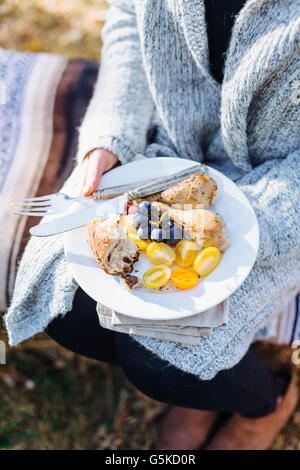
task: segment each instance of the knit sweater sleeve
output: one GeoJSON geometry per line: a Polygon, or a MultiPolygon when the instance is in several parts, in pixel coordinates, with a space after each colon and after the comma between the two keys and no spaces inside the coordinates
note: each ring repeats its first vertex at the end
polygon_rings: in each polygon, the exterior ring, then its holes
{"type": "Polygon", "coordinates": [[[102,31],[103,45],[100,68],[93,95],[82,123],[79,130],[79,142],[77,158],[80,163],[88,152],[97,147],[104,148],[111,151],[118,156],[119,160],[124,163],[133,159],[137,153],[144,153],[147,132],[154,109],[154,106],[144,71],[134,4],[134,0],[113,0],[107,15],[106,23],[102,31]]]}
{"type": "Polygon", "coordinates": [[[297,246],[300,251],[300,188],[299,184],[300,166],[300,149],[289,154],[285,159],[268,161],[251,171],[237,182],[240,187],[247,196],[255,210],[258,218],[260,233],[260,247],[256,263],[260,265],[272,265],[283,259],[291,253],[297,246]]]}

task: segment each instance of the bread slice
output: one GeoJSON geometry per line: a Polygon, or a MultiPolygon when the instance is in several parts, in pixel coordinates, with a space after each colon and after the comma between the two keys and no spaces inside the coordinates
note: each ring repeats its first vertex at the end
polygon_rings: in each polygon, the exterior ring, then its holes
{"type": "Polygon", "coordinates": [[[224,220],[218,215],[210,211],[203,209],[185,209],[185,210],[174,208],[159,202],[153,202],[154,207],[161,213],[167,213],[174,222],[183,228],[184,233],[197,243],[200,249],[210,246],[215,246],[222,252],[226,251],[229,245],[229,241],[224,220]]]}
{"type": "Polygon", "coordinates": [[[210,206],[215,200],[217,196],[218,190],[217,184],[214,179],[204,174],[194,174],[175,185],[159,193],[153,194],[146,199],[152,202],[153,201],[158,201],[169,205],[190,204],[194,209],[196,205],[203,205],[204,210],[205,209],[210,206]]]}
{"type": "Polygon", "coordinates": [[[133,264],[139,259],[139,250],[136,244],[128,238],[124,230],[120,224],[120,218],[118,215],[114,215],[102,220],[95,218],[90,221],[87,226],[87,241],[97,261],[103,270],[109,274],[116,275],[130,273],[133,268],[133,264]]]}

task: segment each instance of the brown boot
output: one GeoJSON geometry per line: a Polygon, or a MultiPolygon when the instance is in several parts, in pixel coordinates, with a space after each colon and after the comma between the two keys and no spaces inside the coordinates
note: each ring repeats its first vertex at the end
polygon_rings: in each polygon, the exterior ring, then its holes
{"type": "Polygon", "coordinates": [[[247,418],[235,413],[210,442],[206,448],[208,450],[265,450],[269,448],[277,435],[287,422],[293,413],[297,405],[299,392],[298,391],[296,375],[297,374],[293,373],[290,382],[284,396],[278,399],[275,411],[265,417],[254,419],[247,418]]]}
{"type": "Polygon", "coordinates": [[[161,423],[155,444],[155,449],[164,450],[195,450],[205,443],[212,428],[216,420],[218,413],[214,411],[205,411],[173,406],[169,410],[161,423]]]}

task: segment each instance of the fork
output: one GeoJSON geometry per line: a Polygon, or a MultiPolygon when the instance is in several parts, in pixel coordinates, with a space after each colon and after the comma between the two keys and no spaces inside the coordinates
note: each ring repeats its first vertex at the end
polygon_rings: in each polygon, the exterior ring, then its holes
{"type": "Polygon", "coordinates": [[[141,185],[155,180],[149,181],[141,181],[130,184],[125,184],[106,188],[94,191],[92,195],[88,197],[83,196],[71,197],[63,193],[55,193],[38,197],[31,198],[27,198],[10,202],[10,206],[20,206],[19,212],[14,212],[15,215],[38,216],[38,217],[52,214],[53,215],[60,214],[66,212],[71,204],[76,201],[91,199],[96,200],[100,199],[103,200],[118,196],[132,189],[137,185],[141,185]]]}
{"type": "Polygon", "coordinates": [[[10,202],[10,206],[20,206],[20,212],[14,212],[15,215],[26,215],[39,217],[52,214],[52,215],[61,214],[67,211],[70,205],[77,201],[81,201],[89,199],[97,200],[100,199],[110,199],[119,196],[125,192],[135,188],[135,186],[145,184],[156,180],[151,180],[147,181],[139,181],[135,183],[118,185],[96,190],[90,197],[83,196],[71,197],[63,193],[48,194],[44,196],[21,199],[10,202]]]}
{"type": "MultiPolygon", "coordinates": [[[[163,182],[164,178],[160,177],[151,180],[135,182],[130,184],[124,184],[96,190],[91,196],[87,197],[83,196],[71,197],[63,193],[56,193],[33,198],[27,198],[20,200],[12,201],[9,205],[20,206],[19,212],[14,212],[15,215],[35,216],[39,217],[47,215],[57,215],[66,212],[71,204],[76,201],[91,199],[96,200],[110,199],[130,191],[142,185],[147,185],[163,182]]],[[[187,177],[187,175],[198,172],[206,173],[207,171],[205,165],[199,163],[189,168],[175,173],[174,176],[177,182],[187,177]]],[[[166,178],[170,181],[168,186],[172,186],[171,176],[166,178]]]]}

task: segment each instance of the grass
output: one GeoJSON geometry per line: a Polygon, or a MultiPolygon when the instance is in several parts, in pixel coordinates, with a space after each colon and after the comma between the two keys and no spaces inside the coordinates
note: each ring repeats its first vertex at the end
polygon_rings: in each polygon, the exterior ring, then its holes
{"type": "Polygon", "coordinates": [[[0,366],[0,404],[0,449],[14,450],[41,449],[67,449],[71,450],[82,449],[146,449],[150,447],[155,431],[155,418],[164,410],[164,405],[140,397],[128,382],[119,368],[84,359],[69,353],[49,342],[49,347],[42,350],[30,349],[15,350],[9,354],[7,366],[0,366]],[[29,377],[35,385],[32,389],[26,389],[25,382],[29,377]],[[4,370],[15,379],[15,383],[7,383],[4,370]]]}
{"type": "MultiPolygon", "coordinates": [[[[140,397],[128,382],[119,368],[80,358],[58,347],[52,342],[42,339],[37,339],[9,352],[6,366],[0,364],[0,449],[149,449],[156,430],[156,419],[165,409],[164,405],[140,397]],[[33,389],[26,389],[26,383],[29,378],[35,385],[33,389]]],[[[102,0],[3,0],[0,4],[0,46],[9,49],[35,52],[40,51],[64,54],[71,57],[79,57],[99,59],[101,50],[100,31],[104,21],[106,6],[102,0]]],[[[274,442],[273,449],[300,449],[300,411],[299,409],[274,442]]],[[[259,352],[270,365],[280,362],[289,362],[291,358],[291,349],[260,345],[259,352]]]]}
{"type": "MultiPolygon", "coordinates": [[[[105,450],[128,449],[126,450],[149,449],[153,441],[159,419],[167,407],[139,394],[128,381],[119,367],[85,359],[63,349],[50,340],[42,340],[38,337],[9,352],[6,365],[0,365],[0,449],[7,450],[56,449],[61,450],[92,449],[105,450]],[[33,382],[35,388],[27,389],[28,378],[33,382]],[[40,348],[40,343],[47,347],[40,348]]],[[[300,450],[299,432],[300,428],[300,407],[277,438],[272,447],[273,449],[300,450]]],[[[291,349],[266,345],[261,345],[257,347],[259,355],[271,366],[291,361],[291,349]]]]}

